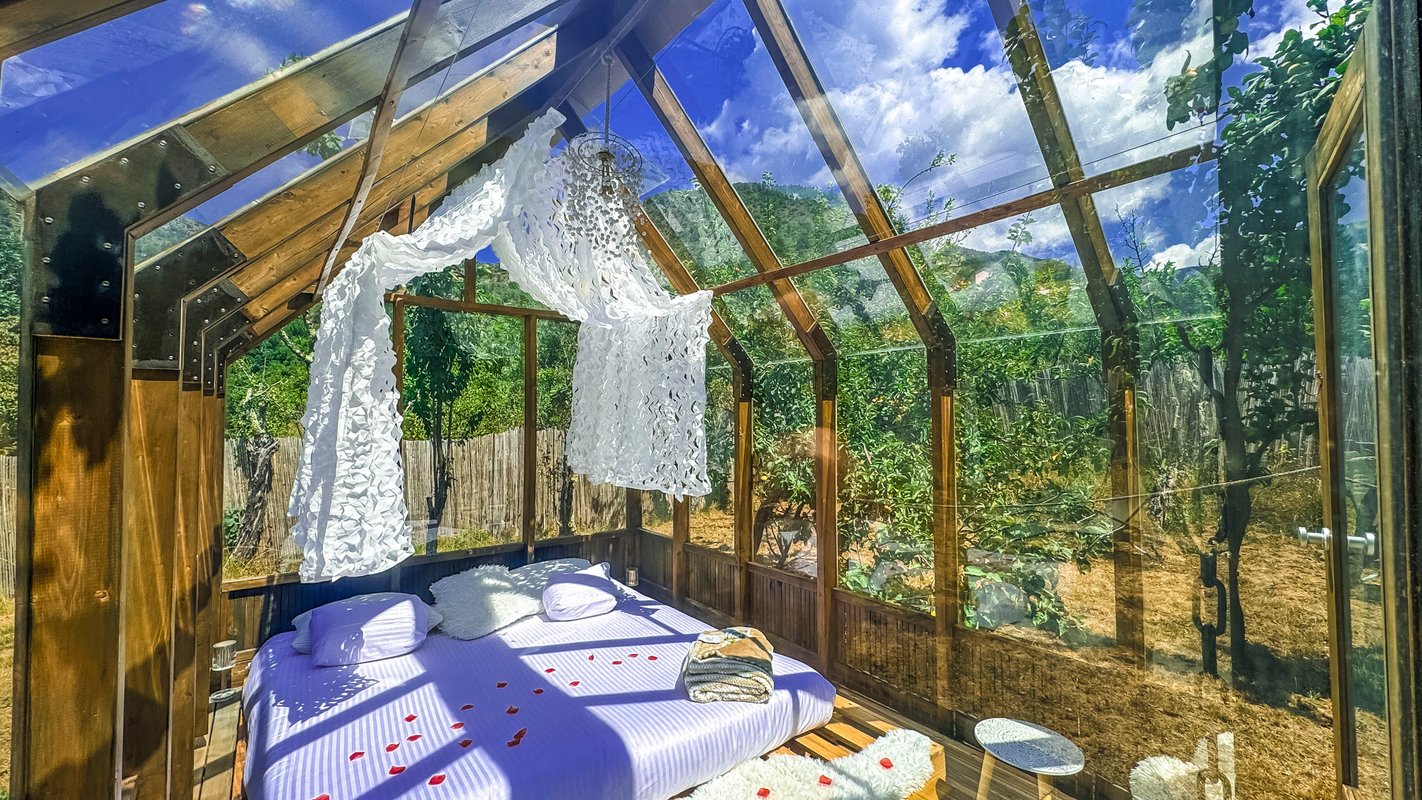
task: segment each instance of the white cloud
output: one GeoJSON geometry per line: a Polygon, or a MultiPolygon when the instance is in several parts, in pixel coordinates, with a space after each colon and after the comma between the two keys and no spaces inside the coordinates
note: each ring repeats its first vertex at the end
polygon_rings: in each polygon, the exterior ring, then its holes
{"type": "Polygon", "coordinates": [[[1195,268],[1214,263],[1218,255],[1218,238],[1214,234],[1194,244],[1178,243],[1160,250],[1151,261],[1151,265],[1158,268],[1170,265],[1177,269],[1195,268]]]}

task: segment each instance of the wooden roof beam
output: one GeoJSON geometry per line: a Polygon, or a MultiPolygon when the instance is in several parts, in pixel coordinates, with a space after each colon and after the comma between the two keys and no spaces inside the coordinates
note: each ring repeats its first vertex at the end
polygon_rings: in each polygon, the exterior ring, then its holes
{"type": "MultiPolygon", "coordinates": [[[[649,0],[630,0],[625,11],[609,26],[606,15],[589,13],[560,27],[551,73],[545,70],[539,81],[518,92],[503,91],[495,119],[480,120],[484,127],[479,142],[451,140],[417,157],[412,157],[399,185],[392,189],[377,188],[376,194],[385,193],[388,198],[380,203],[370,203],[353,236],[346,238],[341,246],[347,249],[337,256],[338,269],[364,235],[368,235],[385,208],[414,192],[419,185],[457,171],[471,176],[480,166],[501,154],[506,139],[547,107],[550,98],[565,96],[571,85],[582,80],[595,56],[630,30],[627,21],[650,6],[649,0]]],[[[258,283],[240,275],[233,280],[252,300],[244,313],[257,320],[285,306],[292,295],[312,289],[313,279],[309,259],[312,238],[318,242],[317,247],[333,248],[333,239],[299,229],[296,235],[262,258],[258,275],[269,276],[258,283]]],[[[445,185],[420,201],[420,210],[426,211],[463,179],[451,176],[445,185]]],[[[321,220],[316,227],[326,230],[321,220]]]]}
{"type": "Polygon", "coordinates": [[[0,15],[0,61],[155,4],[160,0],[66,0],[60,3],[53,0],[10,0],[0,15]]]}
{"type": "MultiPolygon", "coordinates": [[[[1054,186],[1059,187],[1085,179],[1085,172],[1068,123],[1068,119],[1028,3],[1023,0],[988,0],[1017,80],[1023,102],[1054,186]]],[[[1135,315],[1128,296],[1120,284],[1113,257],[1091,195],[1082,195],[1064,202],[1061,206],[1086,277],[1088,293],[1101,328],[1108,332],[1119,332],[1135,326],[1135,315]]]]}
{"type": "Polygon", "coordinates": [[[377,176],[399,103],[411,74],[415,71],[418,58],[433,27],[442,0],[414,0],[397,46],[364,149],[364,161],[353,197],[347,208],[336,239],[337,245],[332,247],[317,284],[317,292],[326,285],[340,250],[339,243],[345,240],[355,226],[377,176]]]}
{"type": "MultiPolygon", "coordinates": [[[[717,162],[642,42],[635,35],[627,38],[616,50],[624,66],[722,216],[753,266],[759,272],[769,272],[781,266],[775,254],[726,175],[717,162]]],[[[834,347],[795,286],[787,281],[772,281],[768,285],[800,341],[813,361],[828,362],[834,359],[834,347]]]]}
{"type": "MultiPolygon", "coordinates": [[[[895,235],[896,230],[831,103],[803,45],[795,32],[781,0],[746,0],[746,6],[763,43],[797,106],[815,142],[830,168],[845,199],[869,242],[876,242],[895,235]]],[[[896,248],[877,254],[889,278],[905,305],[926,346],[951,347],[952,336],[925,283],[903,248],[896,248]]]]}

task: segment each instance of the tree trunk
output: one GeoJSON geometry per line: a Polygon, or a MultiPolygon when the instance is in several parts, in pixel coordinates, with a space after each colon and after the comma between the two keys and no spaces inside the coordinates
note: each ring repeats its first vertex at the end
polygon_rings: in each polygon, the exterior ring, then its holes
{"type": "Polygon", "coordinates": [[[247,497],[237,529],[231,556],[237,561],[246,561],[251,559],[259,552],[264,533],[267,501],[273,482],[273,459],[278,447],[276,440],[264,429],[259,428],[254,434],[243,440],[239,464],[247,485],[247,497]]]}

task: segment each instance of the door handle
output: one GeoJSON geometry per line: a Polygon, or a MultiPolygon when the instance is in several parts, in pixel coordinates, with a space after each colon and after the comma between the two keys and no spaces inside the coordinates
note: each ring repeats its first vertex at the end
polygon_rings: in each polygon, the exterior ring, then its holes
{"type": "MultiPolygon", "coordinates": [[[[1349,552],[1363,555],[1367,557],[1377,557],[1377,546],[1376,535],[1373,531],[1355,535],[1350,535],[1346,538],[1349,552]]],[[[1303,527],[1298,527],[1296,535],[1298,540],[1303,543],[1326,547],[1332,542],[1332,532],[1327,528],[1313,531],[1303,527]]]]}

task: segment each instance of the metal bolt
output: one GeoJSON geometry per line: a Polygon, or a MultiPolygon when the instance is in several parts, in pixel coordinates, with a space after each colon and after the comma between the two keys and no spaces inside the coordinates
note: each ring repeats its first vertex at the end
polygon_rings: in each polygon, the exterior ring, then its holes
{"type": "Polygon", "coordinates": [[[174,183],[173,188],[175,189],[179,189],[179,191],[182,187],[182,183],[174,183]]]}
{"type": "Polygon", "coordinates": [[[157,144],[161,147],[166,147],[168,143],[166,139],[160,139],[157,144]]]}
{"type": "Polygon", "coordinates": [[[81,183],[87,184],[91,182],[91,177],[87,175],[83,175],[85,176],[81,176],[81,183]]]}
{"type": "Polygon", "coordinates": [[[113,246],[112,243],[106,242],[103,245],[103,249],[107,250],[111,250],[113,246]]]}
{"type": "Polygon", "coordinates": [[[46,216],[43,221],[47,224],[53,224],[54,220],[51,216],[46,216]]]}
{"type": "Polygon", "coordinates": [[[169,355],[167,359],[171,361],[175,360],[175,356],[171,355],[169,355]]]}
{"type": "Polygon", "coordinates": [[[137,202],[137,207],[140,209],[146,208],[146,203],[142,201],[137,202]]]}
{"type": "Polygon", "coordinates": [[[215,173],[217,168],[216,165],[208,165],[208,171],[211,173],[215,173]]]}
{"type": "Polygon", "coordinates": [[[99,284],[103,288],[109,288],[112,283],[108,280],[104,280],[99,284]]]}
{"type": "Polygon", "coordinates": [[[122,157],[119,162],[121,165],[125,165],[129,164],[130,161],[128,157],[122,157]]]}
{"type": "Polygon", "coordinates": [[[50,297],[48,296],[42,296],[41,298],[41,302],[47,305],[50,301],[50,297]]]}
{"type": "Polygon", "coordinates": [[[51,258],[47,256],[43,257],[42,258],[42,263],[47,264],[51,263],[51,258]]]}
{"type": "Polygon", "coordinates": [[[109,324],[109,318],[105,317],[100,319],[101,323],[105,325],[109,324]]]}

